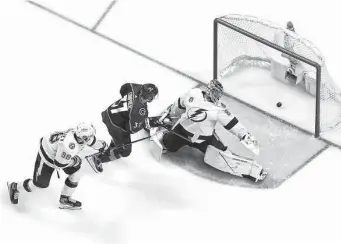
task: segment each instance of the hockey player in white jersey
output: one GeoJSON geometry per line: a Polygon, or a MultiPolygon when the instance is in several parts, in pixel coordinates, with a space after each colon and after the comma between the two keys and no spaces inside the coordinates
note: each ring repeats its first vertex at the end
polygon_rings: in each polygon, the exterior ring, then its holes
{"type": "Polygon", "coordinates": [[[62,169],[68,176],[65,181],[65,184],[62,190],[60,198],[60,203],[59,207],[63,209],[81,209],[82,203],[73,199],[72,200],[71,196],[75,190],[81,177],[80,169],[81,167],[82,161],[78,154],[87,146],[89,146],[96,150],[104,150],[106,143],[100,140],[96,140],[96,130],[92,124],[81,123],[75,128],[71,128],[65,131],[59,132],[54,132],[41,138],[40,143],[40,148],[36,159],[33,176],[33,179],[26,179],[21,182],[8,182],[9,197],[13,204],[18,204],[19,197],[19,193],[24,192],[33,192],[40,188],[48,188],[52,174],[56,170],[62,169]]]}
{"type": "Polygon", "coordinates": [[[239,138],[242,144],[256,154],[259,154],[259,143],[238,120],[231,112],[227,106],[219,102],[223,92],[223,88],[220,82],[216,80],[211,80],[205,91],[195,87],[173,104],[164,112],[159,120],[161,126],[150,129],[154,146],[159,160],[161,156],[161,152],[175,152],[185,145],[198,149],[205,154],[204,161],[208,164],[222,171],[241,177],[250,178],[255,181],[263,180],[266,174],[261,166],[255,160],[237,155],[231,152],[221,141],[215,131],[216,124],[219,123],[227,130],[239,138]],[[174,118],[176,121],[171,127],[167,127],[174,118]]]}

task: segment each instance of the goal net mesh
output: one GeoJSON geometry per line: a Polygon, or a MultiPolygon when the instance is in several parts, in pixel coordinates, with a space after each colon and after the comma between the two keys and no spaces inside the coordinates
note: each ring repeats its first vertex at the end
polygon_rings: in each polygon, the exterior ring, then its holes
{"type": "MultiPolygon", "coordinates": [[[[250,16],[234,15],[228,15],[220,18],[220,19],[244,30],[254,35],[286,49],[292,53],[294,53],[320,65],[321,66],[320,105],[320,130],[321,132],[333,129],[339,126],[341,122],[341,94],[340,89],[336,86],[328,72],[326,67],[324,58],[320,51],[309,41],[303,38],[296,33],[271,22],[250,16]]],[[[276,57],[285,55],[275,49],[263,43],[253,39],[224,25],[218,24],[217,32],[217,69],[218,79],[221,79],[249,67],[259,67],[271,70],[271,60],[276,57]]],[[[296,59],[287,54],[286,58],[292,62],[300,63],[304,70],[305,78],[311,82],[316,84],[317,72],[315,67],[296,59]]]]}

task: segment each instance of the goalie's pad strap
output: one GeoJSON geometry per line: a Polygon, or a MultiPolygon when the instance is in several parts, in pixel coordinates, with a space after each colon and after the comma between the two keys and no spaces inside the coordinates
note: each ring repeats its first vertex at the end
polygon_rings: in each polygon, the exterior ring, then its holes
{"type": "Polygon", "coordinates": [[[224,126],[225,129],[230,130],[239,122],[237,118],[235,116],[229,123],[224,126]]]}

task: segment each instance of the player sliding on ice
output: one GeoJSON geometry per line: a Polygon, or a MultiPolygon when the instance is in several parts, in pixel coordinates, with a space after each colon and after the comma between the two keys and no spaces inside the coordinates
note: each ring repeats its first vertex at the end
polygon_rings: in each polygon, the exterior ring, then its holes
{"type": "Polygon", "coordinates": [[[154,84],[150,83],[143,84],[125,83],[120,90],[121,98],[111,105],[104,111],[102,113],[102,122],[105,124],[112,139],[108,148],[102,153],[95,154],[86,158],[95,171],[96,172],[103,172],[102,164],[124,157],[128,157],[130,155],[132,148],[131,143],[131,135],[138,132],[145,127],[145,123],[148,122],[148,109],[147,104],[153,101],[158,94],[158,89],[154,84]]]}
{"type": "Polygon", "coordinates": [[[27,179],[21,182],[7,182],[10,199],[13,204],[18,204],[19,197],[19,193],[24,192],[33,192],[40,188],[47,188],[49,185],[51,177],[55,169],[62,169],[68,176],[65,181],[65,184],[61,192],[59,208],[66,209],[81,209],[82,203],[73,199],[72,200],[71,196],[77,187],[81,177],[80,169],[82,164],[82,159],[77,155],[87,146],[91,147],[96,150],[102,150],[106,145],[104,141],[96,140],[95,136],[96,132],[93,124],[81,123],[75,128],[71,128],[66,131],[60,132],[54,132],[40,139],[40,148],[36,159],[33,176],[33,179],[27,179]]]}
{"type": "Polygon", "coordinates": [[[160,159],[162,153],[168,152],[175,152],[185,145],[198,149],[205,154],[204,159],[206,163],[222,171],[241,177],[250,178],[255,181],[263,180],[266,175],[261,166],[255,160],[237,155],[231,152],[220,140],[218,136],[215,132],[215,127],[218,122],[228,131],[240,139],[241,143],[257,155],[259,152],[259,143],[238,120],[225,105],[219,102],[224,88],[218,80],[211,80],[204,92],[199,88],[194,88],[180,98],[165,111],[159,120],[159,126],[150,129],[150,133],[156,149],[158,159],[160,159]],[[173,118],[177,118],[176,122],[171,126],[170,125],[173,118]]]}

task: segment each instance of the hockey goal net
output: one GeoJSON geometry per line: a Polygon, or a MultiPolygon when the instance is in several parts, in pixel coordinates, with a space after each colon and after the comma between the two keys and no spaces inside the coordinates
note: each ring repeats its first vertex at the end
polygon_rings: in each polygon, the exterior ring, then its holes
{"type": "Polygon", "coordinates": [[[314,121],[311,121],[313,132],[317,138],[321,132],[328,131],[340,126],[341,122],[341,93],[339,89],[333,81],[327,70],[324,58],[320,51],[309,41],[303,38],[292,30],[286,28],[262,19],[250,16],[236,15],[228,15],[215,19],[214,24],[214,78],[227,82],[229,77],[252,67],[257,67],[268,70],[272,77],[281,76],[283,80],[293,87],[300,85],[303,90],[310,96],[313,102],[313,112],[314,121]],[[282,73],[278,70],[285,70],[282,73]]]}

